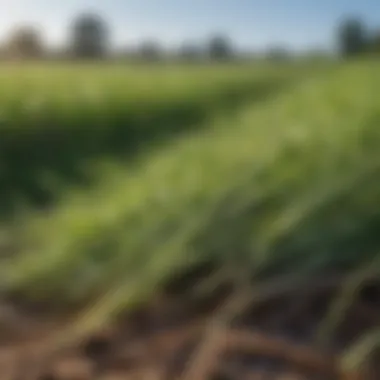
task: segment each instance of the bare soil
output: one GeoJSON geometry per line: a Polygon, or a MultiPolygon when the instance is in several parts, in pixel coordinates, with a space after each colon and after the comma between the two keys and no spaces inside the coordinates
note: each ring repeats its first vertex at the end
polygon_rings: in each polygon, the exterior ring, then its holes
{"type": "Polygon", "coordinates": [[[239,293],[234,294],[227,283],[206,296],[189,296],[179,282],[157,295],[151,303],[115,320],[113,324],[58,350],[45,348],[47,339],[65,328],[64,320],[46,313],[5,301],[0,311],[0,380],[169,380],[173,379],[194,380],[380,380],[379,354],[375,352],[372,362],[354,372],[343,372],[339,365],[339,358],[345,347],[371,328],[380,327],[380,282],[372,282],[363,287],[356,301],[349,310],[328,345],[322,347],[315,344],[316,330],[334,297],[338,281],[331,281],[326,278],[308,286],[284,286],[259,300],[252,295],[252,303],[245,303],[231,321],[224,323],[220,312],[230,300],[239,299],[239,293]]]}

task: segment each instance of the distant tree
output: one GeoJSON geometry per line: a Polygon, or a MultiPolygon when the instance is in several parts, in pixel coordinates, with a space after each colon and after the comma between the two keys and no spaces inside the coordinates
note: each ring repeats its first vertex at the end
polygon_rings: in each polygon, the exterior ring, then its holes
{"type": "Polygon", "coordinates": [[[363,22],[359,19],[353,18],[344,20],[339,26],[338,29],[338,43],[341,54],[346,57],[350,57],[360,55],[366,51],[368,42],[366,28],[363,22]]]}
{"type": "Polygon", "coordinates": [[[12,32],[6,44],[4,51],[7,56],[13,58],[27,59],[32,58],[40,58],[44,53],[44,46],[41,35],[37,29],[29,26],[24,26],[16,29],[12,32]]]}
{"type": "Polygon", "coordinates": [[[378,30],[372,35],[369,44],[368,49],[370,53],[380,54],[380,30],[378,30]]]}
{"type": "Polygon", "coordinates": [[[233,51],[232,43],[231,42],[228,38],[221,35],[216,35],[210,39],[208,46],[208,51],[210,58],[214,60],[221,61],[227,60],[232,58],[234,54],[233,51]]]}
{"type": "Polygon", "coordinates": [[[76,18],[72,24],[71,29],[71,38],[70,45],[71,51],[75,57],[87,59],[103,58],[107,53],[109,40],[109,30],[104,20],[99,15],[88,13],[84,13],[76,18]]]}
{"type": "Polygon", "coordinates": [[[141,43],[141,44],[138,48],[138,57],[143,60],[146,61],[150,62],[157,61],[161,59],[163,55],[163,51],[158,43],[152,40],[148,40],[141,43]]]}

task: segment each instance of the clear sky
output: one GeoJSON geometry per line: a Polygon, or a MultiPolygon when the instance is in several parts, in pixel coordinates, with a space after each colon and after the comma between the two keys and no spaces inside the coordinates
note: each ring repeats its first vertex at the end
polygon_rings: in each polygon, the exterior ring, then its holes
{"type": "Polygon", "coordinates": [[[341,17],[354,14],[363,17],[371,27],[380,26],[380,0],[0,0],[0,38],[4,37],[15,24],[36,23],[43,28],[48,42],[54,44],[62,44],[67,35],[67,28],[70,21],[78,12],[90,10],[98,12],[107,20],[112,28],[114,43],[118,46],[128,45],[142,39],[155,38],[168,45],[174,45],[184,40],[195,40],[203,39],[215,32],[225,32],[240,46],[246,48],[260,48],[270,44],[286,44],[297,49],[312,46],[331,46],[334,26],[341,17]]]}

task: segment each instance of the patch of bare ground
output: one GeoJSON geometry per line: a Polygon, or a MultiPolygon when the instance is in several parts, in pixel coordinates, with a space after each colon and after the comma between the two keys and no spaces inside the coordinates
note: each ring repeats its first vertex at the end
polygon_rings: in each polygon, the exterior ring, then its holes
{"type": "Polygon", "coordinates": [[[315,343],[316,332],[334,297],[341,280],[335,276],[321,279],[310,279],[308,284],[284,278],[257,289],[253,288],[235,289],[227,284],[218,287],[206,296],[195,296],[183,289],[179,292],[169,291],[155,298],[154,302],[117,319],[112,325],[64,347],[54,346],[54,335],[63,331],[68,326],[64,321],[41,313],[30,313],[13,305],[2,306],[0,325],[0,380],[175,380],[373,380],[380,380],[379,353],[375,353],[369,362],[355,370],[343,371],[340,362],[343,349],[363,333],[380,326],[380,283],[375,281],[364,287],[335,331],[333,338],[328,346],[320,346],[315,343]]]}

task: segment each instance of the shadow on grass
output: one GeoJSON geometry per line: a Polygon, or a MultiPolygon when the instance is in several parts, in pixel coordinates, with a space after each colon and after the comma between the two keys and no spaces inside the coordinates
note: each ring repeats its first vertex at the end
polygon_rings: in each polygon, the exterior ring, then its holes
{"type": "Polygon", "coordinates": [[[72,184],[85,185],[91,183],[91,177],[82,169],[86,163],[106,158],[116,160],[133,160],[148,149],[152,149],[182,133],[192,131],[205,126],[208,118],[216,114],[233,112],[245,103],[266,100],[296,81],[293,77],[285,77],[281,80],[277,78],[272,80],[265,78],[258,82],[230,86],[211,96],[200,94],[199,98],[181,99],[175,102],[159,102],[128,108],[123,104],[114,105],[104,121],[98,119],[88,110],[70,120],[70,124],[54,115],[44,115],[43,124],[34,129],[32,124],[13,129],[3,130],[0,142],[0,189],[2,196],[0,203],[0,218],[4,220],[12,216],[20,200],[33,207],[43,207],[51,204],[57,196],[56,191],[42,182],[42,175],[47,174],[62,187],[72,184]]]}

